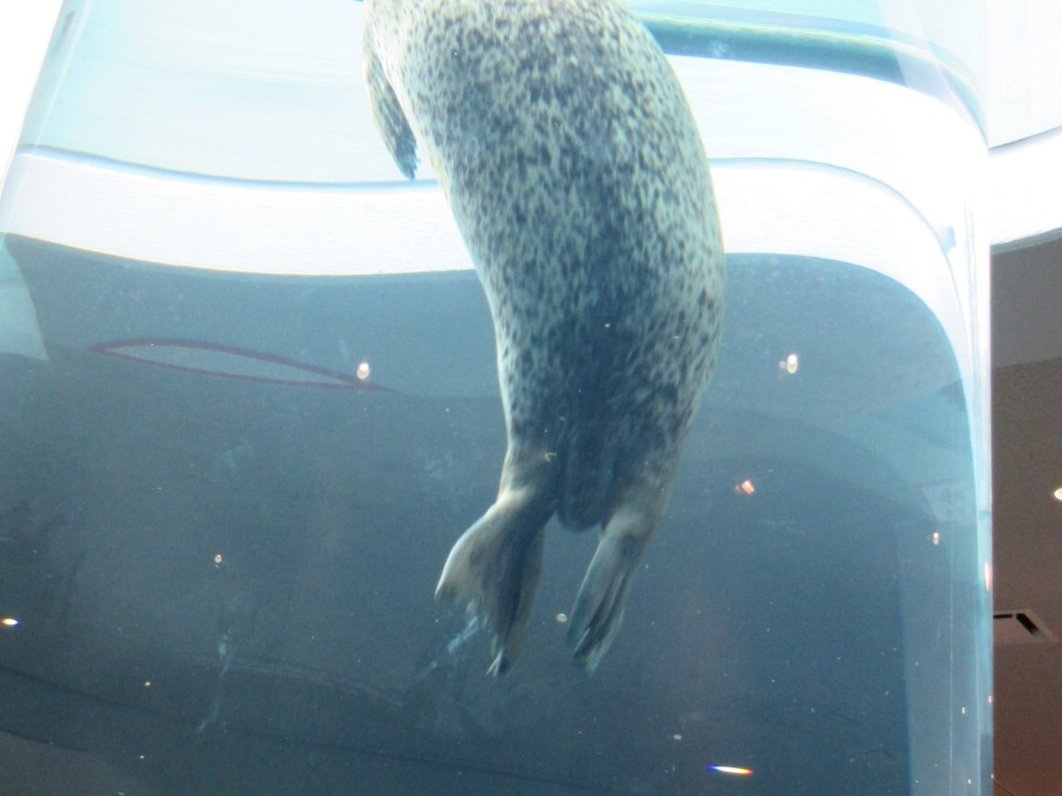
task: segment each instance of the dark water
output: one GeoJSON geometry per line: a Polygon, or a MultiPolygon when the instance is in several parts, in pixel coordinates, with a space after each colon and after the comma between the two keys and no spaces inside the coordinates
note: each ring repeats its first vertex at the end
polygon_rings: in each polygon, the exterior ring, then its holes
{"type": "Polygon", "coordinates": [[[505,445],[489,315],[474,274],[335,279],[228,276],[115,260],[9,235],[4,244],[30,287],[49,361],[0,354],[0,613],[20,623],[0,631],[0,793],[18,793],[30,781],[43,793],[212,794],[369,793],[570,794],[889,794],[950,792],[954,771],[983,752],[984,707],[977,704],[984,594],[977,551],[970,429],[954,356],[936,319],[913,294],[881,275],[843,263],[748,255],[730,257],[726,324],[720,365],[690,436],[672,504],[632,591],[623,631],[596,673],[588,678],[570,663],[558,614],[569,611],[595,538],[550,528],[539,596],[523,656],[509,678],[487,679],[489,639],[431,596],[450,544],[491,503],[505,445]],[[181,350],[181,370],[113,356],[99,346],[148,339],[181,350]],[[301,386],[253,375],[255,363],[277,360],[340,376],[301,386]],[[216,349],[233,354],[220,368],[188,364],[216,349]],[[372,392],[354,376],[361,362],[370,363],[372,392]],[[719,773],[719,764],[752,769],[745,778],[719,773]]]}

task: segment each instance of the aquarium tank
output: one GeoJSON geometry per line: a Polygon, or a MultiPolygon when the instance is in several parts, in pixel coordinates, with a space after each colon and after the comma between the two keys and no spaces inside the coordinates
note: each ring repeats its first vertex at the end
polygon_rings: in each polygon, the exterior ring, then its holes
{"type": "Polygon", "coordinates": [[[592,675],[573,665],[564,629],[598,532],[547,528],[542,575],[521,658],[505,677],[489,677],[490,631],[432,595],[450,547],[494,498],[506,442],[491,311],[432,168],[405,180],[376,131],[362,73],[363,4],[352,0],[231,0],[222,4],[143,0],[65,0],[0,199],[0,726],[0,793],[179,794],[989,794],[991,762],[987,245],[982,229],[984,8],[967,0],[642,0],[628,4],[664,50],[686,95],[711,165],[726,254],[726,305],[718,363],[684,446],[671,502],[633,580],[622,630],[592,675]]]}

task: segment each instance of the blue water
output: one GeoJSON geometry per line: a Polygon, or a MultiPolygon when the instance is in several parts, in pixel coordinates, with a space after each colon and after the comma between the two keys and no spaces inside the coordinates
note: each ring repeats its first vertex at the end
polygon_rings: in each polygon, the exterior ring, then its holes
{"type": "Polygon", "coordinates": [[[975,688],[954,658],[978,655],[975,623],[961,621],[979,606],[968,421],[954,358],[937,322],[911,294],[883,277],[842,263],[748,256],[732,257],[723,355],[715,379],[690,437],[673,503],[635,585],[621,636],[597,673],[588,679],[571,665],[556,614],[568,611],[594,539],[551,528],[540,596],[523,658],[508,679],[486,679],[487,636],[431,597],[447,548],[493,494],[504,441],[488,315],[474,274],[350,280],[266,280],[151,267],[9,237],[5,245],[21,266],[49,340],[49,363],[0,357],[3,432],[0,603],[22,623],[0,648],[4,731],[85,751],[158,793],[343,793],[352,777],[379,792],[674,793],[909,793],[912,774],[911,732],[934,758],[978,748],[983,717],[971,701],[965,722],[950,713],[975,688]],[[174,323],[190,324],[208,338],[270,351],[274,334],[318,366],[351,373],[340,340],[355,340],[381,364],[399,356],[426,376],[422,391],[377,393],[245,381],[119,359],[76,346],[78,329],[103,338],[174,323]],[[714,765],[750,767],[750,778],[717,773],[714,765]],[[792,352],[799,356],[796,374],[781,367],[792,352]]]}
{"type": "MultiPolygon", "coordinates": [[[[505,443],[490,316],[475,274],[416,234],[440,219],[418,216],[431,181],[405,190],[349,97],[349,31],[316,21],[324,80],[278,81],[212,68],[256,38],[236,37],[222,50],[211,43],[230,28],[214,17],[151,29],[164,3],[68,3],[17,157],[48,175],[117,174],[122,190],[155,185],[159,197],[232,198],[231,219],[253,206],[299,207],[304,193],[375,195],[401,215],[388,250],[370,248],[371,228],[337,240],[338,263],[310,261],[309,241],[223,217],[201,227],[144,223],[133,201],[94,228],[73,223],[114,198],[37,189],[33,172],[5,192],[10,228],[0,227],[0,307],[19,308],[0,320],[0,615],[18,622],[0,629],[0,793],[253,794],[987,794],[991,762],[983,398],[978,386],[976,282],[966,196],[943,161],[950,141],[931,138],[939,109],[976,133],[976,89],[955,54],[888,27],[877,3],[827,3],[637,4],[666,48],[750,80],[732,93],[698,94],[730,251],[721,358],[685,448],[673,499],[633,586],[621,634],[592,677],[572,666],[563,627],[596,538],[549,527],[541,583],[523,655],[507,678],[486,678],[490,636],[468,617],[432,599],[448,549],[493,498],[505,443]],[[912,136],[876,133],[856,106],[799,114],[836,75],[911,115],[912,136]],[[756,102],[783,78],[808,95],[775,117],[756,102]],[[191,241],[240,263],[224,272],[186,261],[191,241]],[[372,271],[399,239],[409,267],[383,275],[341,275],[372,271]],[[291,254],[291,269],[267,276],[244,263],[269,260],[274,245],[291,254]],[[119,252],[170,244],[172,259],[119,256],[119,252]],[[164,61],[190,45],[200,71],[164,61]]],[[[253,30],[268,31],[291,15],[266,2],[253,30]]],[[[356,4],[320,2],[305,11],[344,20],[356,4]]],[[[307,58],[291,18],[292,63],[307,58]]],[[[211,12],[241,18],[239,3],[211,12]]]]}

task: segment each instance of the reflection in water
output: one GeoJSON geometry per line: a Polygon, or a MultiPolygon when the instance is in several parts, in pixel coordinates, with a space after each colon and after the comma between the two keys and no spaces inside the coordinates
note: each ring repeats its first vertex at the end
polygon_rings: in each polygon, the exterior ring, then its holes
{"type": "Polygon", "coordinates": [[[225,722],[219,720],[221,712],[225,679],[233,659],[233,650],[230,645],[230,636],[231,630],[226,630],[219,642],[217,650],[219,667],[214,694],[209,706],[207,715],[196,729],[197,733],[201,734],[209,728],[217,725],[223,733],[226,727],[225,722]]]}

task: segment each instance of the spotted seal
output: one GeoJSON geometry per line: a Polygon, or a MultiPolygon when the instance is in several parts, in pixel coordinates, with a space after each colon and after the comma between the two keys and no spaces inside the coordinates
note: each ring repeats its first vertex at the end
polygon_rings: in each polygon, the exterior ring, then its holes
{"type": "Polygon", "coordinates": [[[619,629],[633,573],[668,503],[680,450],[701,392],[716,360],[722,309],[724,271],[721,238],[707,161],[682,89],[657,43],[617,0],[366,0],[365,69],[373,115],[385,143],[404,175],[414,178],[419,145],[435,170],[486,293],[495,328],[498,373],[508,439],[496,502],[457,540],[444,566],[436,595],[475,609],[495,634],[491,674],[505,673],[520,652],[541,567],[544,527],[553,514],[573,530],[601,526],[599,542],[574,603],[566,632],[577,663],[593,671],[619,629]]]}

